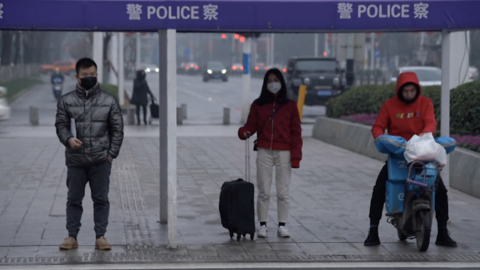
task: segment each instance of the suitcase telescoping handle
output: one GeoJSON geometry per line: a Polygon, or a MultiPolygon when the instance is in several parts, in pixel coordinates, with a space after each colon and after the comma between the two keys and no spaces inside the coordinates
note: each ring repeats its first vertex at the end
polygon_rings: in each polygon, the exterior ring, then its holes
{"type": "Polygon", "coordinates": [[[245,141],[245,180],[248,182],[250,182],[250,152],[249,139],[248,137],[245,141]]]}

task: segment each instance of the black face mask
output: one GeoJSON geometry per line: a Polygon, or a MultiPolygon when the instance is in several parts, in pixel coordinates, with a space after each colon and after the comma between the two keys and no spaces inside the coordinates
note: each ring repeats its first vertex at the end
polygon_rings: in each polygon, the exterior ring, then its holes
{"type": "Polygon", "coordinates": [[[81,85],[84,89],[89,90],[94,87],[97,83],[97,77],[84,77],[86,78],[81,78],[81,85]]]}

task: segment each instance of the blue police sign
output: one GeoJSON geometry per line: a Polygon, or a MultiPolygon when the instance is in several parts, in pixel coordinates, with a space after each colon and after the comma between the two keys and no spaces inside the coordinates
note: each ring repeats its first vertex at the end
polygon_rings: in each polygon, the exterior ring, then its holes
{"type": "Polygon", "coordinates": [[[247,1],[243,0],[214,0],[210,1],[194,0],[189,1],[171,0],[67,0],[0,0],[0,29],[51,30],[131,31],[156,31],[160,29],[175,29],[179,31],[196,31],[201,32],[210,31],[233,32],[244,31],[263,32],[334,31],[360,31],[364,30],[375,31],[432,31],[444,29],[457,30],[480,28],[478,13],[480,9],[480,1],[464,0],[403,0],[399,1],[385,0],[366,1],[356,0],[343,1],[321,0],[276,0],[272,9],[272,0],[247,1]]]}

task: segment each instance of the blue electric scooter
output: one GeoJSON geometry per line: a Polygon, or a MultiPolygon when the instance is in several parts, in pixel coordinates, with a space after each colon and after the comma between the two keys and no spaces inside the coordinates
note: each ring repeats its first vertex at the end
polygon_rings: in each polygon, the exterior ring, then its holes
{"type": "MultiPolygon", "coordinates": [[[[384,153],[388,153],[388,172],[389,178],[386,183],[386,210],[387,222],[391,223],[397,230],[399,240],[404,241],[408,238],[415,238],[418,250],[422,252],[426,251],[429,247],[432,222],[435,209],[435,192],[437,180],[441,167],[432,162],[423,162],[415,161],[409,164],[403,156],[405,148],[398,148],[394,151],[385,148],[381,149],[377,146],[380,152],[384,153]]],[[[454,139],[447,137],[439,137],[437,142],[447,141],[439,144],[445,147],[447,153],[454,150],[456,143],[454,139]]]]}

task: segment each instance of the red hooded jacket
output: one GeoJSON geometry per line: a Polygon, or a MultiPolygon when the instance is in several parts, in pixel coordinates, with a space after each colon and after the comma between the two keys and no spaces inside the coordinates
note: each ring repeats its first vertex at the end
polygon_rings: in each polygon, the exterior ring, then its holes
{"type": "Polygon", "coordinates": [[[436,122],[432,100],[422,95],[421,94],[421,88],[417,77],[414,72],[403,72],[399,77],[397,81],[396,92],[396,96],[384,102],[377,118],[372,128],[373,137],[376,138],[381,135],[385,134],[385,129],[386,127],[389,135],[398,136],[402,137],[408,141],[413,135],[417,134],[432,132],[433,134],[436,130],[436,122]],[[417,85],[419,93],[415,101],[410,104],[406,104],[399,99],[399,92],[403,85],[408,83],[413,83],[417,85]]]}
{"type": "Polygon", "coordinates": [[[301,135],[301,128],[299,114],[295,101],[289,100],[278,109],[273,119],[267,121],[278,104],[274,102],[259,106],[256,100],[252,103],[246,124],[238,130],[238,135],[240,139],[245,140],[244,132],[249,132],[251,136],[257,132],[258,141],[257,143],[258,147],[276,150],[290,150],[291,154],[291,164],[292,168],[299,168],[302,157],[302,150],[303,141],[301,135]]]}

